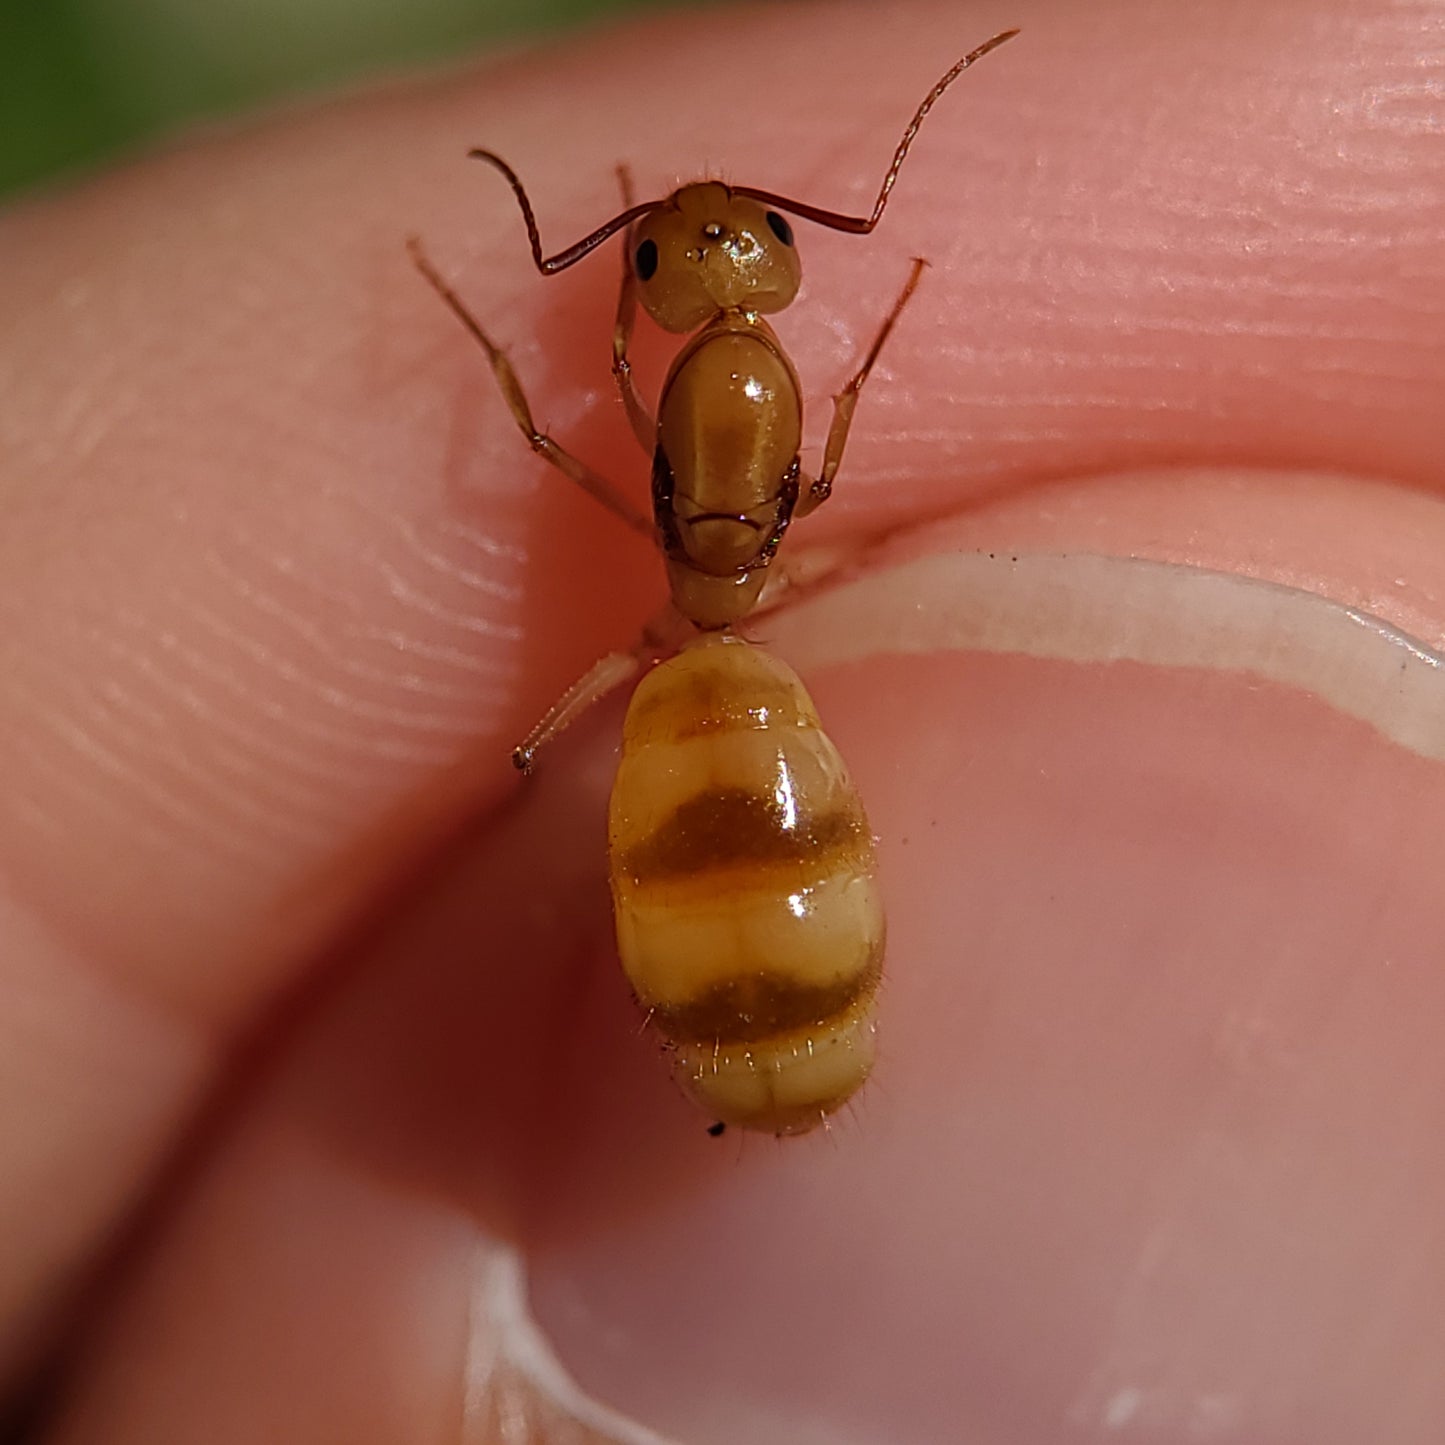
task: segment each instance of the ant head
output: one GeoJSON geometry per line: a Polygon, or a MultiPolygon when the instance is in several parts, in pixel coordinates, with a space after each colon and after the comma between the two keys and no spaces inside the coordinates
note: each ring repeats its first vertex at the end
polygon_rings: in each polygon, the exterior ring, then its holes
{"type": "Polygon", "coordinates": [[[665,330],[680,333],[694,329],[721,310],[740,307],[767,314],[783,309],[796,297],[802,271],[789,222],[776,210],[717,181],[688,184],[634,222],[629,237],[629,261],[637,281],[639,298],[645,310],[665,330]]]}
{"type": "Polygon", "coordinates": [[[632,205],[562,252],[544,257],[535,216],[521,179],[498,154],[480,148],[469,153],[495,167],[508,181],[521,209],[535,267],[545,276],[567,269],[622,229],[629,228],[629,259],[644,307],[661,326],[673,332],[688,332],[721,309],[742,305],[761,312],[779,311],[794,299],[800,280],[800,266],[784,211],[835,230],[868,235],[882,217],[897,176],[923,120],[937,100],[970,65],[1019,32],[1011,30],[996,35],[956,62],[921,101],[904,131],[869,216],[845,215],[751,187],[731,187],[717,181],[687,184],[665,200],[632,205]]]}

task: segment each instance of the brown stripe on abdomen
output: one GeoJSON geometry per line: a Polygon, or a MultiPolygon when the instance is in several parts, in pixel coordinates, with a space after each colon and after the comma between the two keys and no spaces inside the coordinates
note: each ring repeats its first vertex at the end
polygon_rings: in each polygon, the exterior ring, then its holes
{"type": "Polygon", "coordinates": [[[675,1074],[684,1090],[707,1112],[726,1122],[781,1135],[808,1132],[848,1101],[868,1077],[874,1061],[873,1004],[871,996],[823,1023],[765,1040],[735,1044],[711,1043],[676,1043],[670,1052],[675,1074]]]}
{"type": "Polygon", "coordinates": [[[791,816],[773,796],[742,788],[724,788],[705,791],[685,800],[652,833],[621,853],[616,863],[636,886],[679,879],[711,871],[749,865],[804,865],[822,872],[834,871],[844,860],[858,858],[872,844],[865,821],[858,810],[837,809],[819,814],[795,807],[791,816]]]}
{"type": "Polygon", "coordinates": [[[762,970],[715,983],[689,1002],[651,1006],[648,1021],[672,1042],[728,1045],[757,1042],[811,1027],[821,1027],[875,993],[881,977],[881,950],[870,953],[862,968],[850,976],[825,985],[798,983],[787,976],[762,970]]]}

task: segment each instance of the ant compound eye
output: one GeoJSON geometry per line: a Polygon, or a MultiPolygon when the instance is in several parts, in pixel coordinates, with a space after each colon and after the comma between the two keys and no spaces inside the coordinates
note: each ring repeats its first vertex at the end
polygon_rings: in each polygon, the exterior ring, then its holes
{"type": "Polygon", "coordinates": [[[634,267],[637,275],[641,281],[646,282],[654,276],[658,268],[659,256],[657,243],[650,239],[645,239],[638,245],[634,254],[634,267]]]}
{"type": "Polygon", "coordinates": [[[788,246],[792,246],[794,240],[792,228],[786,219],[776,211],[768,210],[765,216],[767,224],[779,241],[788,246]]]}

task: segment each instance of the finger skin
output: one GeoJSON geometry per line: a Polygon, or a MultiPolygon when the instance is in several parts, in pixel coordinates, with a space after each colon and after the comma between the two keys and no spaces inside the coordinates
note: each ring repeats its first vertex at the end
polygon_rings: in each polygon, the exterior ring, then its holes
{"type": "MultiPolygon", "coordinates": [[[[722,44],[737,18],[663,20],[449,81],[354,101],[157,160],[14,213],[2,223],[0,391],[6,396],[0,726],[13,766],[0,827],[0,866],[24,936],[29,977],[55,976],[54,1038],[87,987],[126,1000],[139,1022],[81,1056],[41,1050],[11,1093],[21,1117],[56,1110],[56,1129],[7,1131],[18,1237],[4,1314],[27,1320],[126,1205],[237,1029],[303,972],[376,882],[375,850],[351,855],[404,798],[464,755],[496,760],[468,773],[468,808],[502,797],[507,748],[558,688],[606,646],[627,641],[658,595],[654,559],[525,457],[476,354],[408,269],[400,240],[415,229],[512,351],[545,422],[600,468],[646,489],[604,373],[613,279],[605,262],[544,285],[528,269],[511,203],[459,160],[466,145],[486,141],[518,163],[561,245],[615,205],[611,167],[625,154],[644,191],[723,162],[729,175],[841,205],[870,193],[899,121],[935,72],[958,14],[944,7],[893,10],[884,40],[862,11],[839,10],[821,37],[803,12],[757,12],[753,84],[771,99],[764,125],[725,78],[680,60],[722,44]],[[41,1235],[33,1208],[58,1176],[77,1180],[41,1235]],[[106,1048],[159,1063],[122,1089],[106,1048]],[[588,121],[553,149],[557,95],[588,121]]],[[[835,499],[808,527],[815,536],[858,535],[968,506],[981,517],[1065,476],[1165,462],[1235,462],[1365,473],[1434,497],[1440,478],[1430,413],[1441,384],[1441,207],[1421,60],[1432,34],[1416,9],[1278,4],[1230,9],[1231,25],[1203,36],[1172,12],[1119,6],[1107,31],[1070,6],[1045,6],[932,117],[875,238],[807,237],[807,294],[786,335],[821,416],[916,252],[933,265],[867,390],[835,499]]],[[[1269,540],[1267,565],[1347,586],[1356,534],[1321,492],[1305,491],[1307,556],[1269,540]]],[[[1187,552],[1190,511],[1149,494],[1158,549],[1187,552]]],[[[1440,595],[1436,548],[1421,546],[1407,581],[1422,622],[1440,595]]],[[[404,827],[381,840],[382,864],[403,862],[417,839],[404,827]]],[[[490,922],[483,957],[515,957],[505,926],[490,922]]],[[[1229,496],[1222,485],[1216,537],[1229,537],[1229,496]]],[[[1243,532],[1235,564],[1259,563],[1243,532]]]]}
{"type": "MultiPolygon", "coordinates": [[[[854,127],[845,147],[811,104],[783,36],[758,63],[761,91],[793,106],[752,127],[657,57],[710,40],[678,17],[603,45],[542,52],[491,77],[345,107],[153,162],[7,220],[7,408],[7,730],[19,759],[4,861],[15,892],[86,952],[180,1007],[224,1020],[294,962],[294,929],[275,915],[278,888],[467,741],[506,743],[572,660],[580,665],[658,594],[650,558],[522,456],[479,357],[410,270],[398,240],[419,231],[466,284],[468,299],[515,348],[548,422],[613,473],[643,480],[600,369],[612,280],[605,264],[544,286],[531,274],[507,193],[457,154],[477,134],[526,163],[547,235],[572,236],[612,206],[616,155],[630,156],[639,186],[709,165],[727,113],[727,168],[754,177],[795,156],[776,184],[816,193],[869,187],[878,163],[858,150],[894,129],[917,86],[844,88],[874,67],[859,31],[837,26],[833,102],[854,127]],[[609,125],[581,127],[552,157],[522,102],[542,83],[609,125]],[[597,606],[580,610],[546,576],[573,577],[597,606]],[[514,670],[538,668],[524,698],[514,670]]],[[[1302,3],[1243,9],[1233,43],[1184,85],[1177,20],[1141,6],[1119,16],[1130,59],[1064,6],[973,71],[926,130],[884,227],[869,241],[810,235],[809,296],[787,340],[817,392],[841,377],[896,289],[884,246],[930,258],[927,301],[894,338],[839,486],[847,501],[814,527],[874,528],[1068,471],[1077,475],[1155,460],[1237,459],[1342,468],[1433,488],[1439,469],[1430,413],[1440,370],[1438,196],[1423,194],[1409,160],[1427,157],[1427,92],[1389,61],[1419,53],[1412,12],[1339,5],[1304,46],[1317,9],[1302,3]],[[1340,158],[1339,108],[1357,115],[1347,164],[1340,158]],[[1270,177],[1241,197],[1241,177],[1269,159],[1270,177]],[[1246,61],[1275,64],[1265,87],[1246,61]]],[[[938,18],[892,32],[894,68],[927,77],[937,68],[938,18]]]]}

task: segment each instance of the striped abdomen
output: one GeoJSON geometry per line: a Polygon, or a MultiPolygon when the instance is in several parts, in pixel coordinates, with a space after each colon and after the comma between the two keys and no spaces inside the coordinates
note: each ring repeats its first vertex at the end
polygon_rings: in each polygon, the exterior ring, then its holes
{"type": "Polygon", "coordinates": [[[873,1062],[873,1001],[881,973],[884,927],[868,821],[838,752],[821,730],[811,701],[797,676],[781,662],[731,634],[707,634],[652,671],[637,689],[626,717],[622,759],[610,803],[609,840],[619,951],[629,980],[651,1023],[671,1046],[676,1072],[686,1091],[717,1120],[778,1134],[805,1132],[846,1101],[864,1081],[873,1062]]]}

